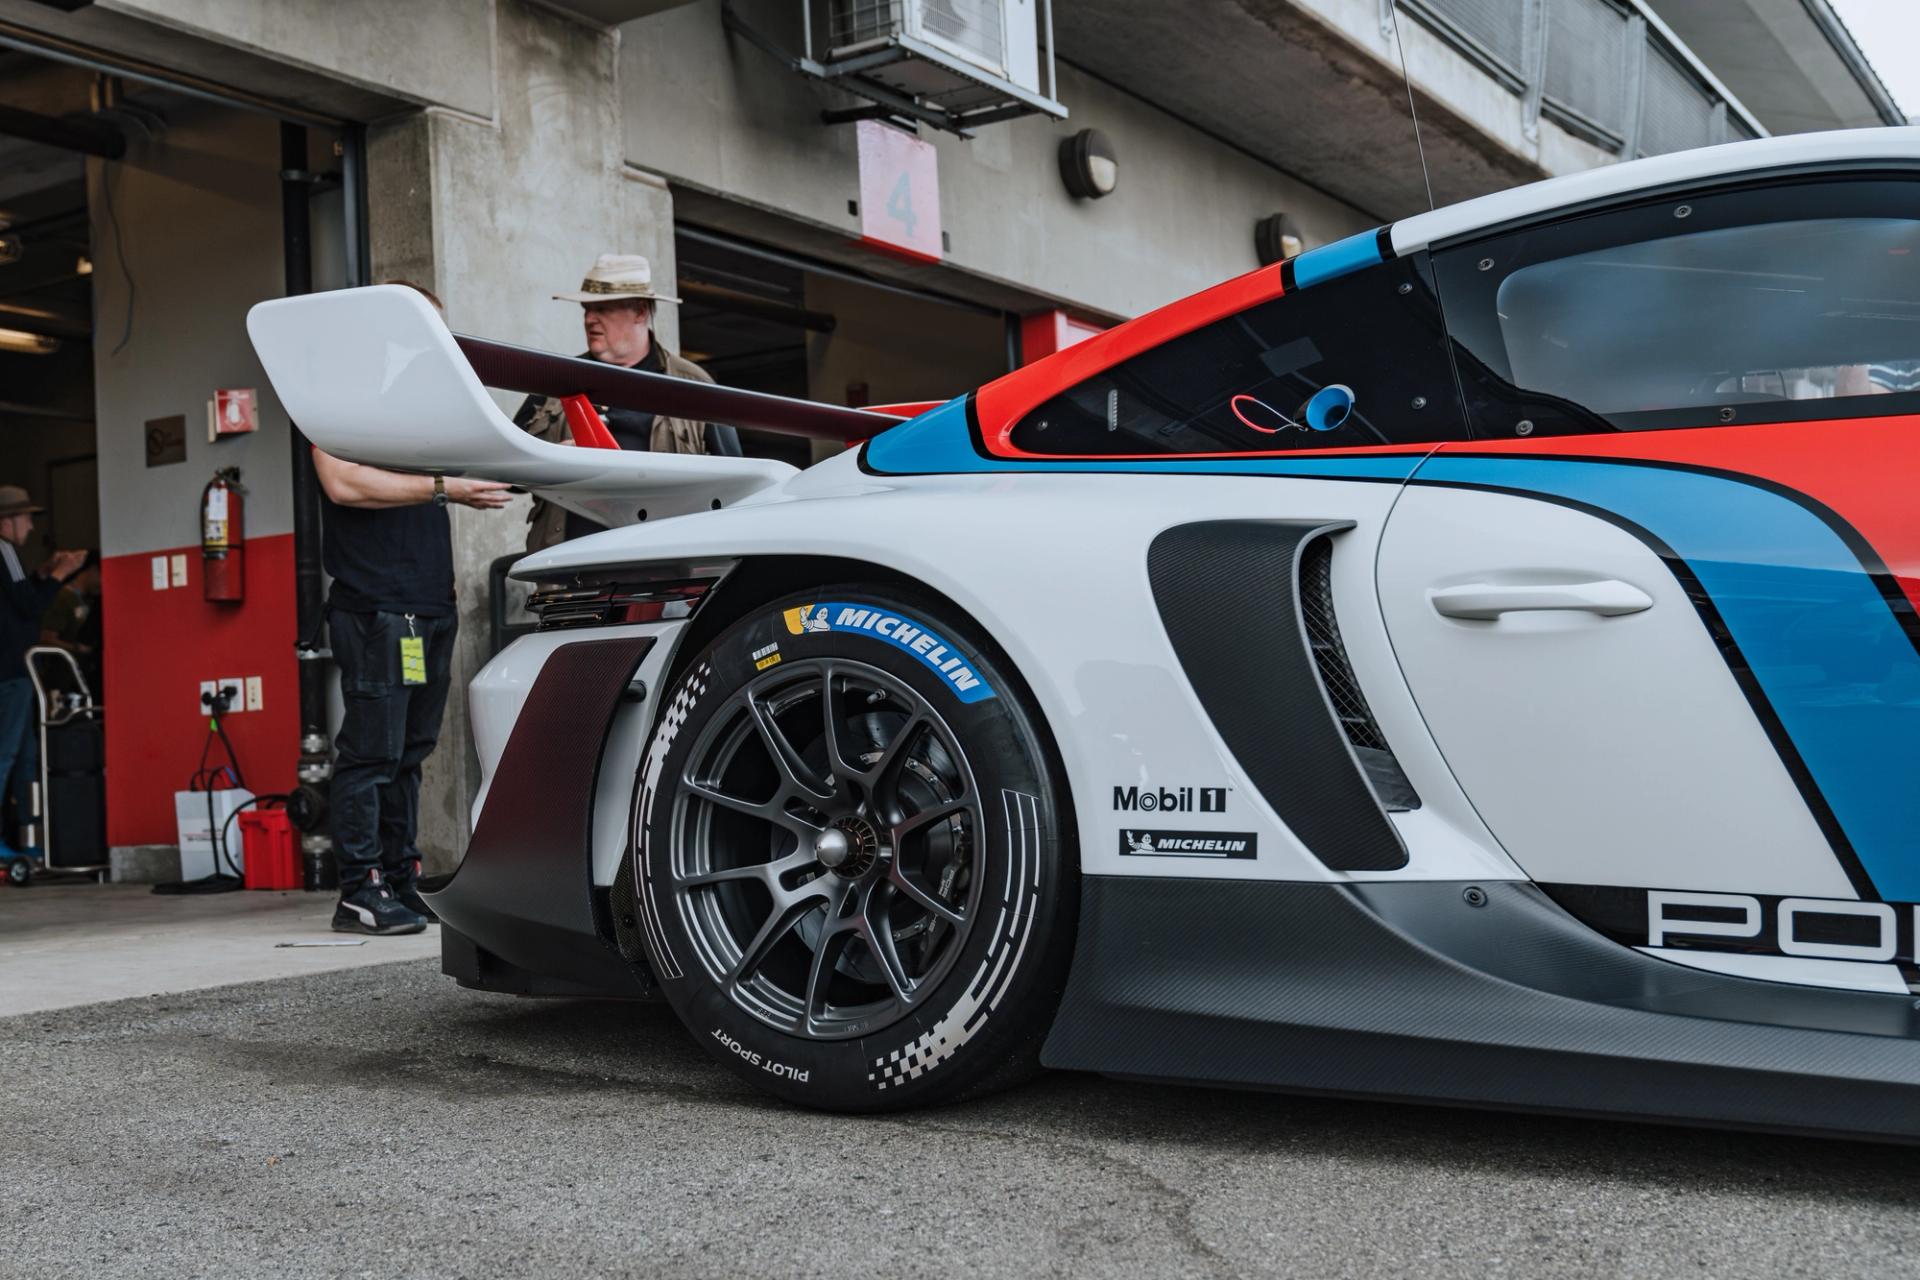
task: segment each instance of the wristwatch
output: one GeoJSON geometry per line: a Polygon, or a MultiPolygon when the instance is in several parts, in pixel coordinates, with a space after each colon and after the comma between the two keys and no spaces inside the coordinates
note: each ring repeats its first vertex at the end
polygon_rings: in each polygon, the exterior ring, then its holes
{"type": "Polygon", "coordinates": [[[445,508],[448,504],[448,497],[443,476],[436,474],[433,478],[433,501],[438,508],[445,508]]]}

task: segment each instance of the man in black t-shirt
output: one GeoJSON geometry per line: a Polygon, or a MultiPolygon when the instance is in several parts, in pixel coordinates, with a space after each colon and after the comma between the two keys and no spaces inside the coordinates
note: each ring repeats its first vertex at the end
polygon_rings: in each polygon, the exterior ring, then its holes
{"type": "Polygon", "coordinates": [[[344,707],[330,796],[340,888],[332,929],[381,935],[420,932],[434,916],[418,893],[420,858],[415,846],[421,766],[436,744],[450,685],[450,658],[457,627],[448,502],[490,511],[508,504],[508,485],[453,477],[410,475],[343,461],[315,447],[313,454],[323,495],[323,564],[332,581],[327,614],[331,648],[340,673],[344,707]]]}

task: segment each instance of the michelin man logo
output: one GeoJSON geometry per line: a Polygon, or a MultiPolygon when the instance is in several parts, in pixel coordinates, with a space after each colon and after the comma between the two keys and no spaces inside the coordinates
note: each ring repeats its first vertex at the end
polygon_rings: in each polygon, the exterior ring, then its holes
{"type": "Polygon", "coordinates": [[[828,620],[828,606],[808,604],[785,610],[783,616],[789,633],[796,636],[808,633],[830,631],[831,627],[828,620]]]}
{"type": "Polygon", "coordinates": [[[965,658],[936,633],[910,619],[881,607],[840,602],[808,603],[781,612],[787,633],[796,637],[820,632],[857,633],[878,638],[912,656],[945,681],[961,703],[972,703],[995,697],[995,691],[965,658]]]}

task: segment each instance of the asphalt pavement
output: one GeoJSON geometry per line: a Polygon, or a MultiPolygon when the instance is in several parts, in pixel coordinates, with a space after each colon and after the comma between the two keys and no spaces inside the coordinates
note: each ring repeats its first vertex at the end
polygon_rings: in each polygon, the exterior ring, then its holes
{"type": "Polygon", "coordinates": [[[1920,1276],[1920,1166],[1912,1149],[1580,1120],[1151,1086],[1064,1075],[970,1105],[874,1120],[818,1115],[767,1102],[709,1061],[664,1008],[601,1002],[536,1002],[465,992],[418,961],[0,1019],[0,1276],[555,1277],[804,1275],[1377,1276],[1920,1276]]]}

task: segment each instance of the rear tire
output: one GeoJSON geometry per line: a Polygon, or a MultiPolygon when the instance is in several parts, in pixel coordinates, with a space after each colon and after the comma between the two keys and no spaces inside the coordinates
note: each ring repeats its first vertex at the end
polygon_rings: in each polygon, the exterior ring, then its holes
{"type": "Polygon", "coordinates": [[[949,1102],[1031,1075],[1063,987],[1077,919],[1078,873],[1060,774],[1030,696],[963,617],[910,591],[835,585],[774,601],[732,625],[685,668],[657,725],[636,792],[635,894],[649,961],[665,995],[694,1036],[722,1063],[774,1095],[813,1107],[872,1112],[949,1102]]]}

